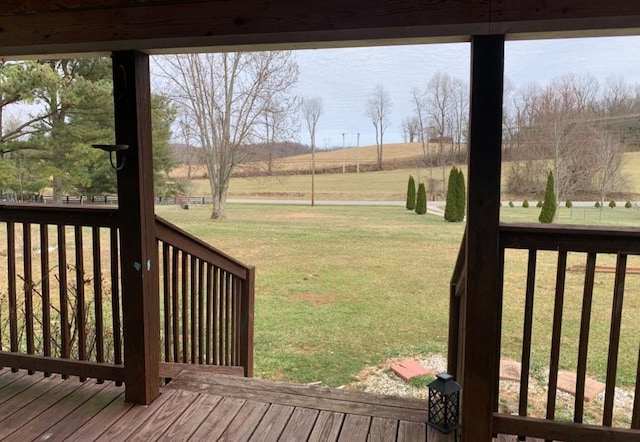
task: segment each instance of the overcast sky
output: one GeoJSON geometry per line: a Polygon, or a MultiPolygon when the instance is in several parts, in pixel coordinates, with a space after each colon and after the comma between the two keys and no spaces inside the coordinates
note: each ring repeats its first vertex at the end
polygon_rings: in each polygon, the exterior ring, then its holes
{"type": "MultiPolygon", "coordinates": [[[[415,86],[424,89],[431,76],[440,70],[468,82],[470,62],[470,43],[456,44],[422,45],[335,49],[300,50],[295,53],[300,69],[300,78],[294,93],[301,97],[322,97],[324,113],[319,120],[316,138],[318,147],[342,146],[342,133],[345,133],[345,145],[355,147],[360,132],[360,146],[375,143],[375,133],[371,121],[365,116],[366,106],[375,84],[382,83],[389,92],[392,100],[391,123],[385,135],[385,142],[402,142],[401,121],[412,113],[411,91],[415,86]]],[[[534,81],[544,84],[553,78],[568,73],[590,73],[601,81],[612,75],[622,76],[630,82],[640,82],[640,37],[543,40],[520,42],[507,42],[505,53],[506,76],[517,86],[534,81]]],[[[308,132],[302,128],[299,142],[309,143],[308,132]]]]}

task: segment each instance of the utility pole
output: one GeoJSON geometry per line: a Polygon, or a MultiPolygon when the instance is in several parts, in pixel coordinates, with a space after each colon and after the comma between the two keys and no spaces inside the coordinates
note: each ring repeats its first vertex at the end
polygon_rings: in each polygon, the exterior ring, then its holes
{"type": "Polygon", "coordinates": [[[343,146],[342,151],[342,172],[343,174],[346,173],[346,160],[345,141],[345,132],[343,132],[342,135],[343,146]]]}
{"type": "Polygon", "coordinates": [[[357,169],[357,173],[361,172],[360,171],[359,156],[360,134],[359,131],[357,134],[357,144],[356,155],[357,169]]]}

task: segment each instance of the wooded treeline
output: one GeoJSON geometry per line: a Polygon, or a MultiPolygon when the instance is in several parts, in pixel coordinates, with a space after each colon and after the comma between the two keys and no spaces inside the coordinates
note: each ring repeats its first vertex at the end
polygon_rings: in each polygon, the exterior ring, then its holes
{"type": "Polygon", "coordinates": [[[601,83],[592,75],[567,74],[553,80],[546,85],[532,84],[516,87],[508,84],[505,94],[504,137],[504,159],[510,161],[507,165],[506,189],[510,194],[542,196],[548,171],[552,171],[555,179],[555,195],[558,202],[581,197],[590,197],[604,202],[611,193],[626,191],[627,179],[622,172],[623,154],[629,149],[640,145],[640,85],[629,83],[622,76],[610,77],[601,83]]]}

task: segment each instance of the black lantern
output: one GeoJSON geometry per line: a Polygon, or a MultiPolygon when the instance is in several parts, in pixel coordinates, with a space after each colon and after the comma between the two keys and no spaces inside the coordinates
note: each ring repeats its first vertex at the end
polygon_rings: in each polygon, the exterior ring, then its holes
{"type": "Polygon", "coordinates": [[[454,379],[452,375],[445,373],[440,373],[435,380],[428,385],[429,390],[428,409],[428,424],[443,433],[449,433],[460,427],[459,418],[460,396],[461,387],[454,379]]]}

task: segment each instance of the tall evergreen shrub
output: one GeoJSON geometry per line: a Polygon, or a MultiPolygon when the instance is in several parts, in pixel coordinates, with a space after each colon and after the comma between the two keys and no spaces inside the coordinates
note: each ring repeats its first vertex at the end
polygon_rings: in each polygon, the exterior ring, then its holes
{"type": "Polygon", "coordinates": [[[457,206],[456,208],[457,200],[456,196],[457,190],[457,170],[454,166],[450,172],[447,189],[445,210],[444,217],[445,221],[453,222],[457,213],[457,206]]]}
{"type": "Polygon", "coordinates": [[[548,176],[546,188],[543,205],[539,217],[539,221],[542,223],[552,223],[554,219],[556,210],[556,200],[554,190],[554,179],[553,174],[550,170],[548,176]]]}
{"type": "Polygon", "coordinates": [[[406,207],[407,210],[415,210],[416,202],[416,190],[415,181],[412,175],[409,176],[407,192],[406,207]]]}
{"type": "Polygon", "coordinates": [[[462,222],[464,219],[466,211],[466,187],[465,182],[464,175],[461,169],[458,169],[458,176],[457,180],[458,184],[458,195],[457,193],[458,203],[457,207],[458,209],[456,222],[462,222]]]}
{"type": "Polygon", "coordinates": [[[422,215],[426,214],[427,205],[426,196],[426,191],[424,183],[420,183],[418,187],[416,204],[415,207],[415,213],[422,215]]]}

